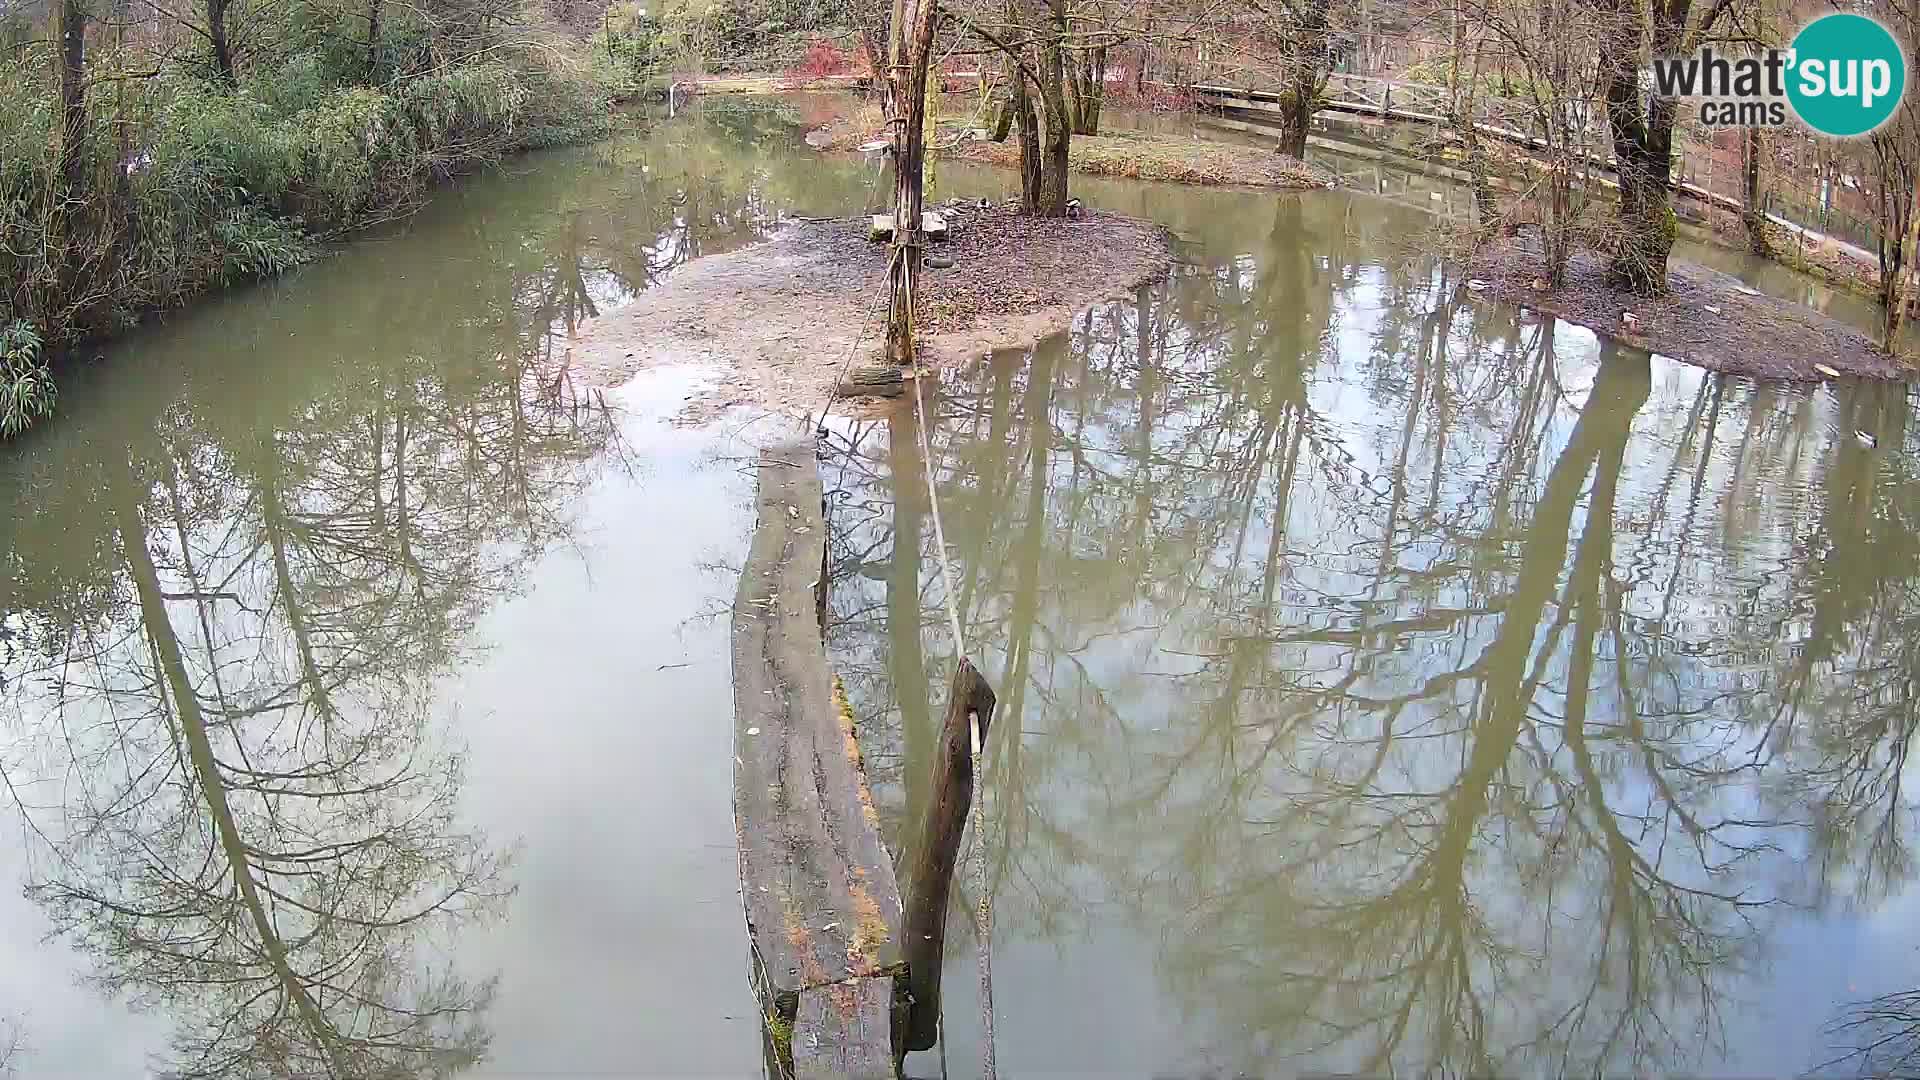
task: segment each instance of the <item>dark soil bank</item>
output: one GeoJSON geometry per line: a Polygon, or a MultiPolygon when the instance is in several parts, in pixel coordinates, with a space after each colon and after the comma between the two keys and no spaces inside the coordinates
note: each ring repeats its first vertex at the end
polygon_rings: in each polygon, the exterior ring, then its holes
{"type": "Polygon", "coordinates": [[[1879,379],[1910,379],[1920,373],[1898,358],[1881,351],[1870,337],[1854,328],[1800,304],[1755,292],[1731,275],[1677,260],[1670,264],[1668,295],[1651,299],[1627,294],[1606,283],[1606,255],[1588,250],[1575,253],[1563,288],[1546,290],[1538,236],[1525,234],[1489,244],[1468,261],[1469,274],[1485,284],[1482,294],[1543,312],[1592,329],[1616,341],[1714,371],[1764,378],[1807,381],[1828,378],[1815,367],[1821,364],[1843,375],[1879,379]]]}

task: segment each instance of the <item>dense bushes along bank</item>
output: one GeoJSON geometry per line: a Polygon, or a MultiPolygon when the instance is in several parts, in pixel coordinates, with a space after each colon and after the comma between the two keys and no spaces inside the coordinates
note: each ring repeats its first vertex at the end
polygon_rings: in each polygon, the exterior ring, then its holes
{"type": "Polygon", "coordinates": [[[125,327],[145,312],[176,305],[204,290],[283,271],[312,257],[326,237],[408,209],[431,183],[511,152],[591,138],[607,129],[610,102],[633,75],[619,70],[617,49],[593,47],[529,10],[432,2],[381,14],[379,0],[361,0],[360,19],[344,18],[339,7],[312,2],[241,7],[245,0],[209,0],[193,24],[161,17],[90,26],[78,0],[55,0],[46,27],[0,23],[0,314],[0,437],[14,434],[51,413],[55,397],[47,358],[125,327]],[[226,26],[222,51],[208,49],[210,18],[226,26]]]}

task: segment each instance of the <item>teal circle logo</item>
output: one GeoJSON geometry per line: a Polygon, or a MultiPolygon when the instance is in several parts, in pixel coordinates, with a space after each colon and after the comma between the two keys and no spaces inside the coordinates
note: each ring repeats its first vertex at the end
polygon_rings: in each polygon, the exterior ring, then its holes
{"type": "Polygon", "coordinates": [[[1907,76],[1907,62],[1897,39],[1879,21],[1859,14],[1837,13],[1820,17],[1807,24],[1793,40],[1786,93],[1794,112],[1814,131],[1834,137],[1852,137],[1870,133],[1887,121],[1901,104],[1907,76]]]}

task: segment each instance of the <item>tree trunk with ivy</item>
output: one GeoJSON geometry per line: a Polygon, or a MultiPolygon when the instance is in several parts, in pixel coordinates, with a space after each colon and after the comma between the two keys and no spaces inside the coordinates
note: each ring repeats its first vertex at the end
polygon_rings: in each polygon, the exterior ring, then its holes
{"type": "Polygon", "coordinates": [[[59,187],[52,202],[57,205],[68,200],[83,199],[86,185],[86,139],[88,124],[85,96],[85,32],[86,14],[82,0],[56,0],[54,34],[54,73],[58,110],[52,133],[53,174],[59,187]]]}
{"type": "Polygon", "coordinates": [[[1297,25],[1285,28],[1287,70],[1281,104],[1278,153],[1304,159],[1312,119],[1325,86],[1329,31],[1328,24],[1329,0],[1306,0],[1299,8],[1297,25]]]}
{"type": "Polygon", "coordinates": [[[206,0],[207,34],[215,75],[219,82],[230,88],[237,86],[237,78],[229,36],[227,22],[229,0],[206,0]]]}
{"type": "Polygon", "coordinates": [[[1039,87],[1042,127],[1039,188],[1032,212],[1042,217],[1064,217],[1067,213],[1070,148],[1073,126],[1065,91],[1065,43],[1068,30],[1066,0],[1049,0],[1049,15],[1046,34],[1042,43],[1039,87]]]}
{"type": "Polygon", "coordinates": [[[49,146],[51,165],[43,221],[47,258],[44,272],[28,291],[30,308],[23,314],[42,327],[55,331],[81,319],[87,273],[83,270],[90,260],[84,216],[95,203],[90,177],[89,121],[85,80],[85,26],[88,16],[82,0],[55,0],[52,10],[53,72],[56,99],[49,146]]]}
{"type": "Polygon", "coordinates": [[[1666,290],[1667,264],[1675,239],[1676,225],[1671,206],[1671,138],[1675,115],[1674,101],[1655,95],[1650,100],[1642,94],[1639,80],[1641,39],[1637,15],[1621,6],[1601,13],[1609,22],[1602,39],[1600,62],[1605,106],[1619,181],[1618,234],[1608,276],[1613,284],[1639,295],[1658,295],[1666,290]]]}
{"type": "Polygon", "coordinates": [[[1018,135],[1021,182],[1021,202],[1023,213],[1034,214],[1038,212],[1041,187],[1041,156],[1039,123],[1028,81],[1024,73],[1016,66],[1013,71],[1010,111],[1018,135]]]}
{"type": "MultiPolygon", "coordinates": [[[[369,0],[367,62],[369,82],[377,84],[382,81],[383,67],[381,60],[382,18],[382,0],[369,0]]],[[[611,48],[611,38],[609,38],[609,48],[611,48]]]]}
{"type": "Polygon", "coordinates": [[[1672,208],[1672,149],[1677,110],[1674,98],[1642,94],[1640,77],[1648,56],[1688,56],[1733,5],[1716,1],[1697,25],[1688,26],[1692,0],[1654,0],[1644,5],[1633,0],[1601,0],[1588,11],[1603,22],[1598,61],[1607,119],[1620,183],[1619,233],[1608,275],[1611,283],[1640,295],[1658,295],[1666,292],[1668,263],[1677,233],[1677,220],[1672,208]]]}

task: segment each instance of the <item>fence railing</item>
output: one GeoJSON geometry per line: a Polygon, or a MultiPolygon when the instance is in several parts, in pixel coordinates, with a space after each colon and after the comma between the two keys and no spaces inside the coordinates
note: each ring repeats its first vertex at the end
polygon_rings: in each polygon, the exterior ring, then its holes
{"type": "MultiPolygon", "coordinates": [[[[1834,207],[1830,179],[1825,192],[1811,193],[1803,185],[1779,182],[1793,179],[1793,174],[1777,167],[1769,170],[1773,181],[1762,212],[1805,242],[1832,244],[1856,260],[1873,262],[1874,224],[1834,207]]],[[[1452,111],[1448,89],[1437,85],[1336,72],[1328,78],[1320,105],[1325,110],[1388,120],[1435,125],[1449,122],[1452,111]]],[[[1552,150],[1540,102],[1484,93],[1474,98],[1474,128],[1481,133],[1535,154],[1552,150]]],[[[1570,145],[1587,168],[1610,175],[1617,171],[1603,110],[1596,102],[1563,102],[1566,113],[1558,141],[1570,145]]],[[[1697,141],[1684,129],[1676,133],[1681,152],[1673,188],[1681,196],[1717,209],[1737,213],[1743,208],[1738,194],[1720,190],[1712,169],[1702,170],[1686,153],[1697,141]]],[[[1191,88],[1202,100],[1242,112],[1277,113],[1287,99],[1285,90],[1234,83],[1202,83],[1191,88]]]]}

